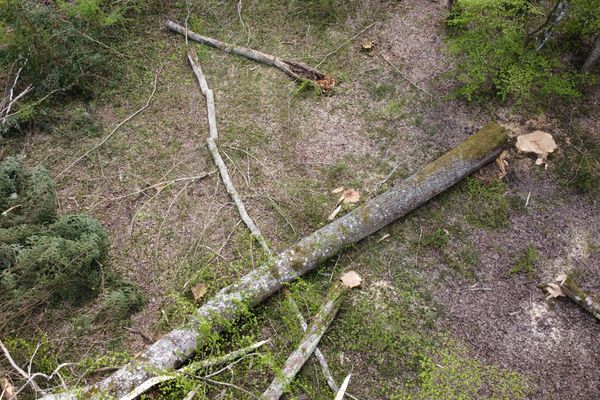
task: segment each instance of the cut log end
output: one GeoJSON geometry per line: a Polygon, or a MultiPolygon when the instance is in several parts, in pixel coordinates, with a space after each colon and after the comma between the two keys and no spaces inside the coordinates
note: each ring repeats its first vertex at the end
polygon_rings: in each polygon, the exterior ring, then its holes
{"type": "Polygon", "coordinates": [[[362,282],[362,278],[354,271],[349,271],[342,275],[340,279],[342,283],[342,284],[349,288],[352,288],[360,286],[362,282]]]}
{"type": "Polygon", "coordinates": [[[580,288],[572,278],[566,275],[561,274],[556,278],[554,282],[546,283],[538,285],[541,290],[548,295],[547,300],[559,297],[567,297],[577,304],[582,308],[590,313],[595,319],[600,320],[600,302],[580,288]]]}

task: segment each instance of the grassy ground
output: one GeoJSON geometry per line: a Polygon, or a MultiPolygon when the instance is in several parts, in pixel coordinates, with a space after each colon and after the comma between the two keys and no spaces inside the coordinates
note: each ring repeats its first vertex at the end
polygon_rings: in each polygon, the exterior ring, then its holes
{"type": "MultiPolygon", "coordinates": [[[[314,65],[335,76],[340,84],[332,94],[319,96],[303,91],[278,70],[197,45],[201,64],[216,97],[220,149],[246,205],[276,252],[326,223],[338,197],[330,191],[339,186],[358,188],[363,199],[374,196],[462,140],[490,119],[555,132],[561,152],[545,172],[527,158],[513,154],[509,179],[499,180],[492,164],[405,218],[344,252],[247,315],[198,357],[221,354],[266,337],[272,340],[267,348],[213,378],[239,387],[188,379],[167,384],[149,398],[179,399],[199,384],[198,398],[246,399],[262,392],[302,336],[286,298],[292,295],[308,318],[315,313],[331,279],[348,269],[357,270],[365,280],[364,288],[352,294],[320,345],[337,380],[353,372],[349,391],[362,399],[548,399],[593,398],[600,376],[588,366],[599,361],[594,349],[599,335],[593,320],[567,301],[548,307],[534,285],[566,270],[577,271],[587,289],[597,289],[600,227],[594,183],[598,126],[593,117],[574,115],[567,124],[545,119],[526,120],[514,110],[481,108],[449,98],[451,85],[445,75],[449,62],[442,53],[444,6],[437,3],[356,1],[342,2],[257,1],[231,2],[209,1],[191,5],[189,26],[197,32],[314,65]],[[376,43],[373,53],[360,52],[360,38],[324,57],[374,20],[377,24],[363,36],[376,43]],[[407,83],[407,76],[433,97],[407,83]],[[399,74],[382,56],[404,72],[399,74]]],[[[119,52],[131,54],[128,78],[91,103],[70,105],[52,135],[32,133],[25,141],[11,144],[11,151],[24,155],[28,164],[44,163],[55,176],[148,100],[156,72],[158,87],[148,109],[117,131],[105,144],[59,179],[61,209],[91,212],[107,226],[113,242],[109,266],[142,287],[148,304],[127,323],[153,340],[184,322],[196,307],[189,289],[196,284],[206,284],[207,298],[264,260],[264,254],[250,239],[223,187],[204,143],[207,133],[205,104],[186,61],[184,38],[164,31],[165,15],[147,18],[144,36],[132,37],[119,52]]],[[[142,336],[117,326],[103,326],[72,314],[39,322],[57,341],[49,343],[47,363],[83,359],[87,370],[120,363],[147,346],[142,336]]],[[[292,399],[332,399],[318,365],[311,359],[290,389],[292,399]]],[[[184,4],[176,3],[167,17],[183,22],[187,13],[184,4]]],[[[28,355],[33,337],[15,345],[28,355]]]]}

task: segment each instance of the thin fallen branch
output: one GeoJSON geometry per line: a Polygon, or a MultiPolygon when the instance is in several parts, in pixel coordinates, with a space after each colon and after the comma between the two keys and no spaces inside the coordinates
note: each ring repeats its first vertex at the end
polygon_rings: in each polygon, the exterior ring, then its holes
{"type": "Polygon", "coordinates": [[[126,395],[120,398],[119,400],[133,400],[135,399],[158,384],[187,375],[192,374],[199,370],[225,364],[240,358],[253,352],[270,341],[269,339],[261,341],[223,356],[200,361],[192,363],[170,374],[153,377],[147,380],[126,395]]]}
{"type": "Polygon", "coordinates": [[[192,49],[188,49],[187,57],[190,64],[196,77],[202,93],[206,99],[208,115],[209,133],[207,140],[208,148],[215,163],[219,171],[226,190],[236,205],[240,216],[250,231],[252,235],[258,242],[267,254],[271,254],[269,247],[260,230],[248,213],[244,204],[232,181],[227,168],[219,152],[216,142],[218,138],[218,133],[216,123],[216,116],[213,92],[208,86],[206,79],[199,64],[196,53],[192,49]]]}
{"type": "Polygon", "coordinates": [[[0,117],[1,115],[0,123],[5,124],[11,114],[9,114],[14,104],[34,88],[30,83],[23,91],[17,95],[14,95],[16,86],[17,86],[21,73],[28,60],[26,59],[22,66],[18,70],[9,91],[8,95],[8,99],[6,99],[6,106],[0,110],[0,117]]]}
{"type": "Polygon", "coordinates": [[[105,199],[101,201],[92,207],[93,208],[103,201],[114,201],[137,195],[142,194],[151,189],[161,190],[175,183],[183,181],[191,181],[200,180],[205,178],[211,175],[217,171],[215,170],[208,172],[201,175],[189,177],[181,177],[166,181],[161,181],[145,187],[141,189],[118,196],[110,198],[105,199]]]}
{"type": "Polygon", "coordinates": [[[334,400],[343,400],[343,399],[345,395],[348,396],[346,393],[347,388],[351,377],[351,374],[349,374],[344,380],[342,385],[339,390],[334,400]]]}
{"type": "Polygon", "coordinates": [[[550,11],[547,15],[545,20],[542,24],[526,35],[525,42],[526,45],[530,42],[533,37],[543,29],[548,26],[548,25],[552,20],[555,13],[558,8],[563,1],[564,0],[557,0],[554,5],[550,11]]]}
{"type": "Polygon", "coordinates": [[[566,275],[561,275],[556,278],[555,282],[543,284],[537,286],[550,296],[547,297],[550,298],[565,296],[573,301],[585,310],[592,314],[595,319],[600,320],[600,304],[597,299],[583,291],[573,280],[572,278],[566,275]]]}
{"type": "Polygon", "coordinates": [[[378,54],[404,79],[411,85],[420,91],[426,94],[431,97],[433,97],[433,96],[430,92],[425,89],[422,88],[414,82],[407,76],[394,64],[384,55],[381,53],[378,54]]]}
{"type": "MultiPolygon", "coordinates": [[[[188,325],[171,331],[121,369],[90,388],[88,392],[107,392],[118,397],[126,394],[133,388],[162,371],[176,369],[193,355],[197,347],[206,342],[205,329],[221,330],[226,322],[234,319],[243,311],[262,302],[290,282],[311,271],[319,264],[402,217],[460,181],[464,178],[495,159],[500,154],[508,139],[505,129],[496,123],[490,123],[455,148],[422,168],[412,176],[400,182],[389,190],[368,201],[347,214],[305,237],[298,242],[258,267],[253,269],[235,283],[224,288],[202,305],[188,325]]],[[[74,393],[65,393],[45,399],[75,399],[74,393]]]]}
{"type": "MultiPolygon", "coordinates": [[[[16,396],[28,386],[26,385],[31,385],[35,384],[35,379],[38,377],[42,377],[49,381],[53,379],[55,375],[60,379],[62,389],[66,390],[67,388],[63,378],[62,377],[59,372],[63,368],[74,364],[72,363],[63,363],[58,365],[56,369],[49,375],[40,372],[32,374],[27,380],[25,384],[18,390],[15,393],[13,397],[16,399],[16,396]]],[[[45,395],[46,391],[41,389],[36,391],[40,393],[40,394],[45,395]]]]}
{"type": "Polygon", "coordinates": [[[37,392],[43,392],[41,388],[37,384],[34,380],[30,380],[31,376],[16,364],[10,353],[1,340],[0,341],[0,348],[4,354],[9,363],[18,374],[25,379],[26,379],[28,384],[30,384],[33,389],[37,392]]]}
{"type": "Polygon", "coordinates": [[[152,91],[145,104],[139,109],[120,122],[103,140],[96,145],[91,148],[73,162],[56,176],[57,180],[59,178],[68,171],[75,165],[94,151],[101,147],[103,145],[116,133],[119,128],[139,114],[146,109],[149,105],[156,92],[157,88],[158,77],[160,73],[160,69],[154,76],[153,87],[152,91]]]}
{"type": "MultiPolygon", "coordinates": [[[[317,347],[314,352],[315,357],[318,361],[321,367],[324,376],[328,385],[334,393],[337,393],[340,389],[332,375],[327,361],[321,350],[317,347]]],[[[308,325],[301,312],[297,304],[291,295],[288,297],[288,301],[301,326],[302,330],[306,332],[308,328],[308,325]]],[[[357,399],[353,396],[348,394],[347,396],[352,399],[357,399]]]]}
{"type": "Polygon", "coordinates": [[[326,78],[325,74],[305,64],[287,60],[246,47],[232,45],[213,38],[200,35],[172,21],[167,21],[166,25],[168,29],[181,34],[196,42],[221,50],[227,53],[232,53],[267,65],[276,67],[291,77],[296,80],[306,80],[319,81],[326,78]]]}
{"type": "MultiPolygon", "coordinates": [[[[31,373],[31,367],[36,353],[40,346],[39,343],[32,355],[26,372],[15,362],[10,353],[1,340],[0,341],[0,348],[4,354],[9,363],[13,368],[25,381],[25,382],[19,389],[14,392],[8,400],[16,399],[19,394],[29,386],[33,389],[36,394],[46,395],[46,390],[44,390],[36,383],[35,379],[41,377],[48,381],[51,381],[55,375],[59,377],[63,389],[67,389],[65,382],[59,372],[61,369],[67,366],[74,365],[71,363],[63,363],[57,366],[50,375],[41,372],[31,373]]],[[[1,395],[0,399],[2,399],[1,395]]]]}
{"type": "Polygon", "coordinates": [[[341,280],[334,283],[329,290],[321,307],[306,331],[297,348],[287,359],[282,370],[277,373],[274,379],[266,391],[262,394],[261,399],[266,400],[277,400],[281,397],[300,370],[308,360],[317,347],[319,342],[327,329],[337,314],[346,295],[354,287],[360,285],[360,279],[354,270],[343,275],[341,280]],[[353,279],[344,279],[351,275],[353,279]]]}
{"type": "Polygon", "coordinates": [[[552,19],[545,23],[544,33],[537,47],[536,46],[536,51],[540,51],[551,37],[554,31],[554,29],[566,15],[569,6],[568,1],[564,0],[560,0],[550,15],[554,16],[552,19]]]}
{"type": "Polygon", "coordinates": [[[335,54],[344,47],[369,30],[378,22],[376,21],[375,21],[344,42],[334,50],[327,54],[315,67],[316,68],[317,68],[323,64],[329,57],[335,54]]]}
{"type": "MultiPolygon", "coordinates": [[[[208,146],[215,163],[218,167],[224,184],[231,197],[238,208],[238,212],[252,234],[259,242],[266,253],[271,254],[270,249],[265,240],[261,232],[247,212],[246,208],[232,182],[227,169],[219,153],[216,141],[218,138],[218,132],[216,124],[216,108],[214,102],[214,96],[212,91],[209,87],[198,61],[196,53],[192,50],[188,50],[187,57],[196,77],[202,93],[206,98],[208,114],[209,130],[208,146]]],[[[332,376],[325,358],[318,348],[315,354],[322,367],[323,373],[330,387],[335,393],[339,388],[332,376]]],[[[293,298],[289,298],[295,308],[303,330],[306,331],[307,325],[293,298]]],[[[365,32],[365,31],[375,24],[374,23],[360,32],[365,32]]]]}

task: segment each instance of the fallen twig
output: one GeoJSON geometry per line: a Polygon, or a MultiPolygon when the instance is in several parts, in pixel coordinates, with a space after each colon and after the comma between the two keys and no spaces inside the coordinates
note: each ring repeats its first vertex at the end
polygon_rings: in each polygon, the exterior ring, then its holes
{"type": "Polygon", "coordinates": [[[394,64],[384,55],[384,54],[380,53],[378,54],[404,79],[411,85],[420,91],[426,94],[431,97],[433,97],[433,95],[425,89],[421,88],[419,85],[414,82],[407,76],[394,64]]]}
{"type": "Polygon", "coordinates": [[[173,31],[181,34],[196,42],[221,50],[228,53],[233,53],[264,64],[276,67],[291,77],[296,80],[306,80],[319,81],[325,79],[326,75],[316,69],[305,64],[283,59],[272,55],[266,54],[250,48],[232,45],[213,38],[200,35],[172,21],[167,21],[166,26],[173,31]]]}
{"type": "Polygon", "coordinates": [[[337,393],[335,399],[333,400],[343,400],[343,399],[345,395],[349,397],[351,397],[347,394],[346,393],[347,387],[349,383],[351,376],[351,374],[349,374],[344,380],[342,385],[337,393]]]}
{"type": "Polygon", "coordinates": [[[326,55],[325,54],[324,58],[314,67],[317,68],[323,64],[329,57],[335,54],[341,49],[354,40],[373,27],[377,22],[378,21],[375,21],[347,40],[339,46],[337,48],[326,55]]]}
{"type": "Polygon", "coordinates": [[[105,143],[114,135],[119,128],[132,119],[137,115],[143,111],[149,106],[152,99],[157,89],[158,77],[160,73],[160,69],[154,76],[153,89],[145,104],[139,109],[120,122],[103,140],[84,153],[83,155],[78,158],[56,176],[58,178],[71,169],[75,165],[94,151],[101,147],[105,143]]]}
{"type": "Polygon", "coordinates": [[[33,85],[28,85],[22,92],[15,96],[14,92],[19,80],[22,71],[28,60],[25,60],[22,66],[18,70],[9,91],[8,98],[6,101],[6,106],[0,110],[0,123],[5,124],[11,114],[10,113],[12,107],[20,98],[24,97],[27,93],[33,89],[33,85]]]}
{"type": "Polygon", "coordinates": [[[230,362],[251,353],[270,341],[271,340],[264,340],[220,357],[213,358],[191,363],[188,365],[172,373],[153,377],[147,380],[138,386],[126,395],[120,398],[120,400],[133,400],[153,387],[159,384],[182,376],[191,374],[199,370],[212,367],[230,362]]]}
{"type": "Polygon", "coordinates": [[[135,329],[127,327],[123,327],[123,329],[127,330],[128,332],[140,335],[145,341],[149,343],[153,343],[154,340],[150,337],[138,329],[135,329]]]}
{"type": "Polygon", "coordinates": [[[329,290],[321,307],[306,331],[296,350],[288,357],[282,370],[277,374],[267,390],[262,394],[261,399],[268,400],[277,400],[282,396],[286,389],[303,366],[315,350],[320,340],[335,317],[340,308],[346,294],[354,287],[360,285],[360,279],[354,271],[350,271],[344,275],[340,281],[335,282],[329,290]],[[350,275],[352,275],[358,279],[345,280],[350,275]]]}
{"type": "Polygon", "coordinates": [[[244,204],[231,179],[227,168],[219,152],[216,142],[218,138],[218,133],[216,123],[216,116],[213,92],[208,86],[207,82],[198,61],[196,53],[192,50],[188,49],[187,57],[196,77],[202,93],[206,99],[208,113],[209,135],[207,139],[208,148],[219,171],[225,188],[236,205],[240,216],[252,234],[267,254],[271,254],[269,247],[260,230],[248,213],[244,204]]]}
{"type": "MultiPolygon", "coordinates": [[[[15,371],[22,377],[27,380],[27,383],[37,392],[44,392],[37,384],[34,380],[31,380],[31,375],[30,375],[18,366],[12,357],[10,353],[1,340],[0,341],[0,348],[4,354],[6,358],[15,371]]],[[[17,395],[15,394],[13,397],[17,395]]]]}

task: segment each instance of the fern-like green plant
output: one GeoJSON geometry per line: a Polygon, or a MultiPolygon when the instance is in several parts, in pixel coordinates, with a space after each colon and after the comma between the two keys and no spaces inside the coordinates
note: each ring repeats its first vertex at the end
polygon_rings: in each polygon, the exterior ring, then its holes
{"type": "Polygon", "coordinates": [[[76,304],[102,294],[98,315],[105,319],[119,319],[140,308],[143,302],[141,294],[133,285],[124,282],[115,275],[104,270],[103,265],[107,257],[110,244],[106,233],[100,222],[90,216],[77,214],[57,216],[56,186],[47,171],[40,166],[27,171],[16,158],[7,158],[0,165],[0,210],[3,214],[0,220],[0,301],[3,305],[0,311],[0,318],[5,321],[16,320],[23,310],[29,312],[42,305],[60,304],[66,301],[76,304]]]}

